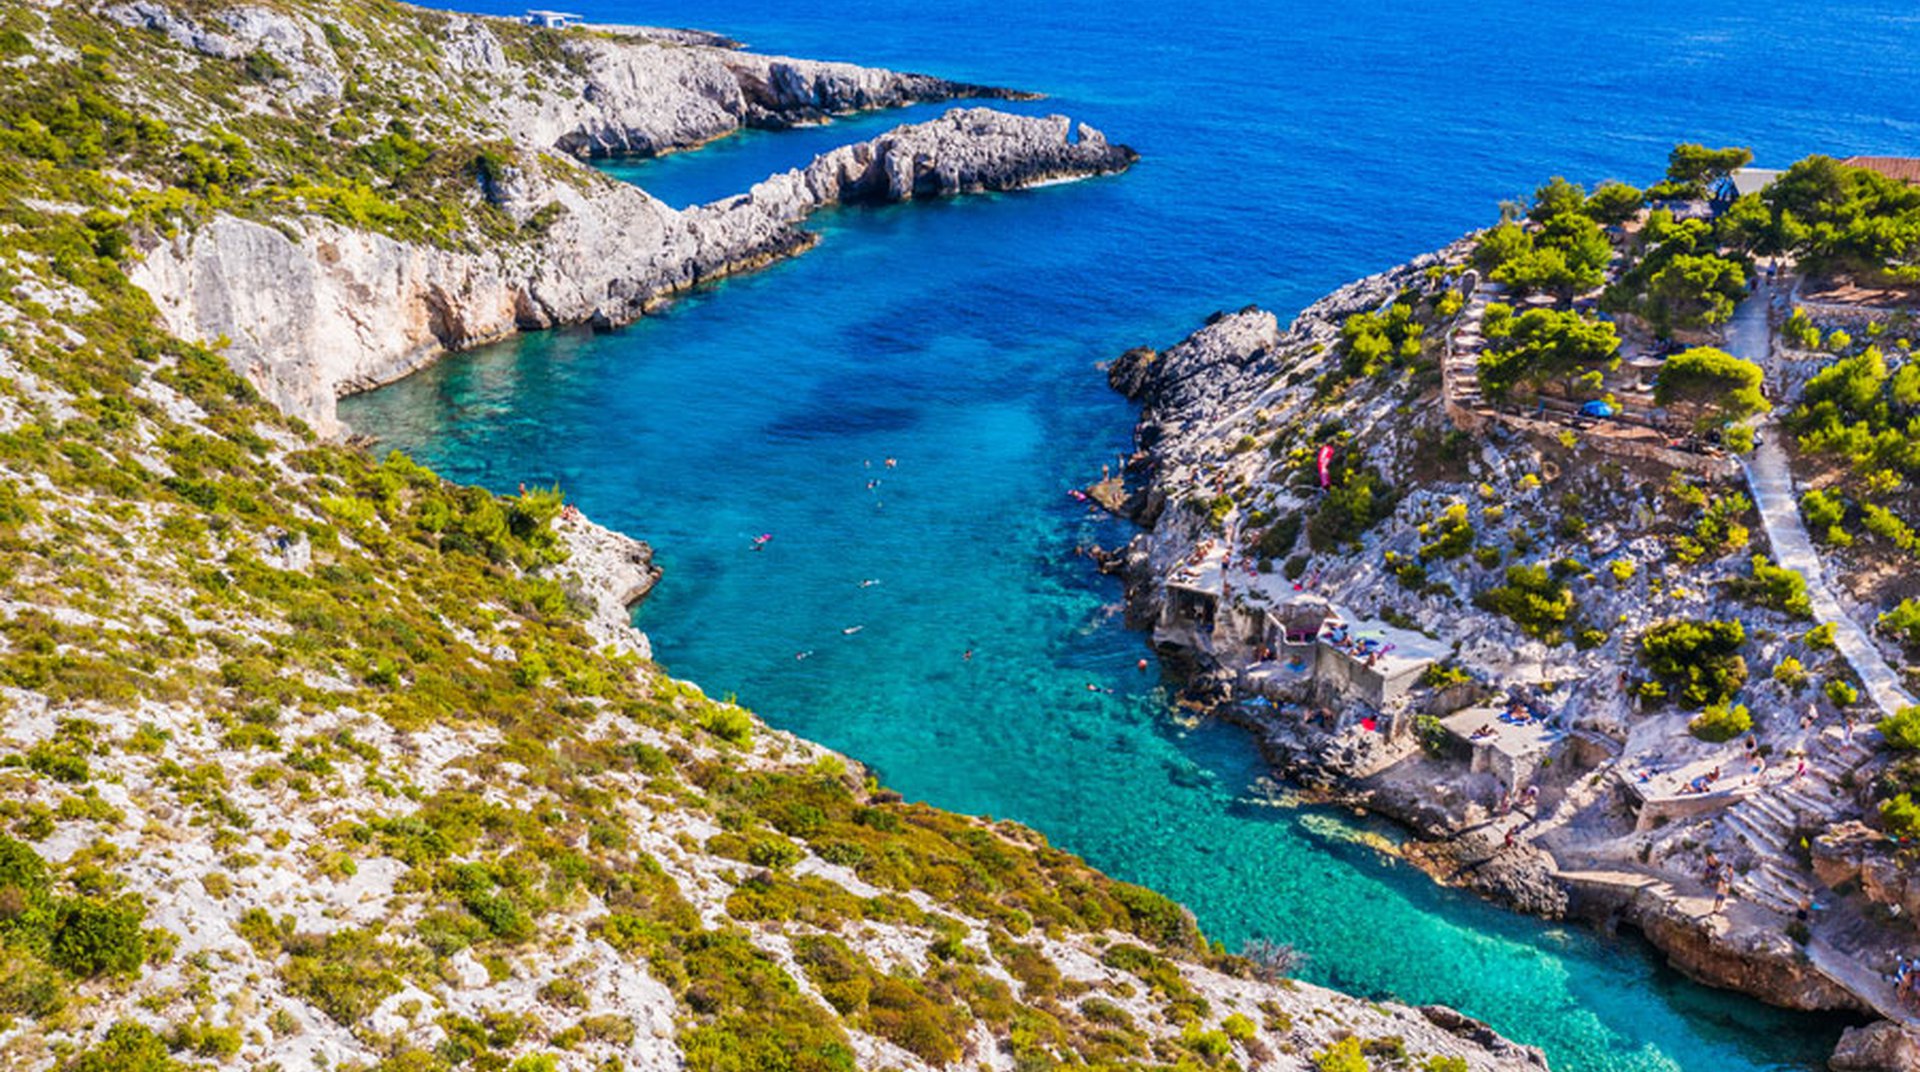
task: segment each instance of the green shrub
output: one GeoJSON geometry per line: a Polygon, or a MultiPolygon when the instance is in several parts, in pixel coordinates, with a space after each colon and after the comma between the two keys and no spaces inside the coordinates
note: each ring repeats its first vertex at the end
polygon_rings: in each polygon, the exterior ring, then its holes
{"type": "Polygon", "coordinates": [[[1880,720],[1878,727],[1888,748],[1903,752],[1920,751],[1920,706],[1909,705],[1880,720]]]}
{"type": "Polygon", "coordinates": [[[1254,1037],[1257,1030],[1256,1024],[1248,1017],[1239,1013],[1234,1013],[1223,1019],[1221,1023],[1221,1029],[1230,1038],[1236,1041],[1245,1041],[1254,1037]]]}
{"type": "Polygon", "coordinates": [[[1845,708],[1859,702],[1859,690],[1848,681],[1838,678],[1832,678],[1826,682],[1823,691],[1828,700],[1837,707],[1845,708]]]}
{"type": "Polygon", "coordinates": [[[1224,1031],[1214,1030],[1206,1030],[1197,1023],[1188,1023],[1182,1030],[1181,1043],[1189,1050],[1209,1063],[1216,1062],[1231,1051],[1232,1041],[1224,1031]]]}
{"type": "Polygon", "coordinates": [[[1806,588],[1805,578],[1797,571],[1776,565],[1764,555],[1754,555],[1751,561],[1752,573],[1751,578],[1740,578],[1730,582],[1729,587],[1735,594],[1758,605],[1779,611],[1795,618],[1805,619],[1812,617],[1812,607],[1806,588]]]}
{"type": "Polygon", "coordinates": [[[1536,563],[1507,567],[1504,584],[1481,592],[1475,599],[1477,605],[1508,617],[1526,633],[1552,645],[1563,643],[1567,639],[1566,627],[1574,606],[1574,596],[1563,580],[1550,574],[1546,567],[1536,563]]]}
{"type": "Polygon", "coordinates": [[[1467,506],[1462,503],[1455,503],[1448,506],[1438,519],[1420,527],[1420,535],[1430,540],[1420,548],[1420,558],[1427,560],[1441,560],[1459,557],[1471,550],[1473,543],[1473,530],[1469,520],[1467,506]]]}
{"type": "Polygon", "coordinates": [[[1898,640],[1909,651],[1920,650],[1920,600],[1906,598],[1891,610],[1879,616],[1877,624],[1882,631],[1898,640]]]}
{"type": "Polygon", "coordinates": [[[1920,837],[1920,805],[1915,802],[1911,793],[1903,792],[1880,803],[1879,811],[1882,827],[1889,836],[1906,841],[1920,837]]]}
{"type": "Polygon", "coordinates": [[[1745,640],[1745,628],[1737,621],[1714,621],[1696,622],[1676,619],[1651,627],[1641,638],[1642,659],[1666,687],[1666,692],[1687,706],[1699,708],[1727,703],[1747,681],[1749,671],[1740,652],[1745,640]]]}
{"type": "Polygon", "coordinates": [[[344,928],[326,935],[296,934],[289,936],[284,944],[290,955],[280,974],[291,992],[309,1001],[337,1023],[350,1027],[367,1017],[379,1003],[402,988],[396,968],[400,951],[365,929],[344,928]]]}
{"type": "Polygon", "coordinates": [[[1363,1052],[1360,1040],[1350,1036],[1330,1044],[1311,1057],[1316,1072],[1369,1072],[1370,1066],[1363,1052]]]}
{"type": "Polygon", "coordinates": [[[125,974],[137,971],[146,956],[146,940],[141,928],[144,910],[137,897],[129,896],[110,902],[87,898],[64,899],[55,904],[55,920],[50,949],[50,958],[54,964],[75,975],[125,974]]]}
{"type": "Polygon", "coordinates": [[[715,705],[708,708],[701,717],[700,725],[708,732],[730,743],[743,748],[752,744],[753,720],[747,712],[737,707],[715,705]]]}
{"type": "Polygon", "coordinates": [[[1809,490],[1802,497],[1800,504],[1803,516],[1810,530],[1816,533],[1826,532],[1844,521],[1846,510],[1844,502],[1835,496],[1819,490],[1809,490]]]}
{"type": "Polygon", "coordinates": [[[130,1021],[122,1021],[113,1025],[102,1039],[62,1066],[62,1072],[183,1072],[186,1067],[172,1058],[164,1041],[146,1026],[130,1021]]]}
{"type": "Polygon", "coordinates": [[[893,976],[882,976],[873,981],[868,998],[868,1022],[873,1032],[932,1064],[943,1065],[957,1061],[961,1055],[966,1019],[962,1010],[943,1007],[930,1000],[915,981],[893,976]]]}
{"type": "Polygon", "coordinates": [[[1726,742],[1749,732],[1753,725],[1750,713],[1744,705],[1728,705],[1724,703],[1715,703],[1709,705],[1689,723],[1689,730],[1694,736],[1709,742],[1726,742]]]}

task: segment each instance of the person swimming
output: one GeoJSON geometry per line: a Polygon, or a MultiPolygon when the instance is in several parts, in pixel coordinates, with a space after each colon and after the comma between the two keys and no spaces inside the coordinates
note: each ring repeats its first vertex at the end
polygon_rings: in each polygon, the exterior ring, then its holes
{"type": "Polygon", "coordinates": [[[807,659],[814,653],[810,649],[797,652],[794,657],[797,661],[801,661],[807,659]]]}
{"type": "Polygon", "coordinates": [[[869,578],[859,581],[857,586],[863,589],[879,585],[882,582],[878,579],[869,578]]]}
{"type": "Polygon", "coordinates": [[[864,629],[864,625],[854,625],[856,626],[847,627],[842,630],[843,635],[851,636],[860,632],[864,629]]]}

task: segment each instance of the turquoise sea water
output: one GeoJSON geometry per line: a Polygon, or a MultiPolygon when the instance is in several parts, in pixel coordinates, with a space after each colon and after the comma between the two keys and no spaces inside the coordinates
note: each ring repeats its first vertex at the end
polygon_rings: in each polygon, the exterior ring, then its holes
{"type": "MultiPolygon", "coordinates": [[[[699,7],[592,1],[584,11],[599,19],[709,26],[768,50],[869,62],[1043,90],[1054,99],[1018,109],[1068,111],[1146,154],[1130,175],[1006,196],[821,215],[822,246],[802,258],[686,298],[658,317],[613,335],[556,332],[462,356],[342,407],[347,421],[456,478],[500,488],[557,480],[593,517],[653,542],[667,577],[639,617],[666,664],[716,693],[733,692],[773,722],[867,760],[910,798],[1024,821],[1115,875],[1159,888],[1191,905],[1209,933],[1233,945],[1257,933],[1308,952],[1305,977],[1367,994],[1452,1004],[1548,1051],[1558,1070],[1811,1068],[1824,1058],[1839,1025],[1698,988],[1660,967],[1641,944],[1517,917],[1444,890],[1350,839],[1355,819],[1263,803],[1258,760],[1238,730],[1176,723],[1157,674],[1134,670],[1144,642],[1117,623],[1118,588],[1070,553],[1078,543],[1123,541],[1124,527],[1089,515],[1063,494],[1126,447],[1133,414],[1094,367],[1131,344],[1175,342],[1211,310],[1258,301],[1287,315],[1330,287],[1451,239],[1545,176],[1650,178],[1675,139],[1753,144],[1766,164],[1817,151],[1919,154],[1920,18],[1900,3],[1557,6],[1537,3],[1317,5],[1259,1],[1128,7],[1077,0],[1015,5],[966,0],[914,11],[863,0],[803,11],[765,0],[699,7]]],[[[743,135],[697,152],[614,169],[675,204],[723,196],[824,149],[940,109],[922,108],[805,131],[743,135]]]]}

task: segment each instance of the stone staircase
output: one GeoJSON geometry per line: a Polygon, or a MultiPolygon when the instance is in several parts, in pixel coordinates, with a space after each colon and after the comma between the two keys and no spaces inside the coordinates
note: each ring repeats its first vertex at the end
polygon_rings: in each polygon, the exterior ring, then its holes
{"type": "Polygon", "coordinates": [[[1443,390],[1451,403],[1469,409],[1480,407],[1484,401],[1478,380],[1478,360],[1484,341],[1481,332],[1487,304],[1505,297],[1504,288],[1498,284],[1483,282],[1476,286],[1449,338],[1443,361],[1443,390]]]}
{"type": "Polygon", "coordinates": [[[1797,757],[1780,757],[1768,785],[1746,796],[1722,815],[1721,824],[1750,848],[1760,862],[1735,878],[1734,889],[1742,899],[1790,915],[1815,896],[1812,876],[1787,861],[1797,860],[1800,850],[1794,842],[1803,826],[1821,825],[1854,806],[1840,781],[1873,754],[1867,731],[1859,731],[1849,743],[1839,727],[1831,727],[1804,739],[1808,769],[1797,781],[1790,776],[1797,757]]]}

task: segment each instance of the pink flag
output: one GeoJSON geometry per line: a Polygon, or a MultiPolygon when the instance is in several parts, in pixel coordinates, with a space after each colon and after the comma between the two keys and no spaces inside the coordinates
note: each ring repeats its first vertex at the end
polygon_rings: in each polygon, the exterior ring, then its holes
{"type": "Polygon", "coordinates": [[[1332,444],[1324,444],[1318,449],[1317,456],[1318,474],[1320,485],[1324,490],[1330,486],[1330,465],[1334,451],[1332,444]]]}

